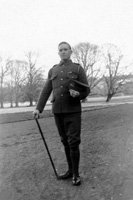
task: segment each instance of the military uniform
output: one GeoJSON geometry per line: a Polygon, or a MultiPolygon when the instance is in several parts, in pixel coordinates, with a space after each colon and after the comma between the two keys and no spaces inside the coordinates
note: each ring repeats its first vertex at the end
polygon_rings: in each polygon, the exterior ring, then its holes
{"type": "Polygon", "coordinates": [[[86,75],[82,67],[78,64],[74,63],[70,60],[66,60],[68,61],[62,61],[49,70],[48,77],[40,96],[36,109],[42,112],[45,105],[52,91],[53,92],[52,107],[52,111],[54,114],[55,120],[61,139],[62,143],[64,144],[66,156],[68,164],[69,170],[73,170],[73,174],[74,174],[78,175],[79,157],[80,131],[81,133],[81,104],[80,100],[81,100],[87,97],[90,91],[89,87],[84,87],[83,88],[79,90],[80,94],[80,95],[74,98],[70,95],[69,89],[73,86],[72,81],[78,81],[79,84],[76,84],[75,89],[76,90],[78,90],[78,85],[79,85],[79,87],[81,82],[83,87],[84,84],[88,86],[86,75]]]}

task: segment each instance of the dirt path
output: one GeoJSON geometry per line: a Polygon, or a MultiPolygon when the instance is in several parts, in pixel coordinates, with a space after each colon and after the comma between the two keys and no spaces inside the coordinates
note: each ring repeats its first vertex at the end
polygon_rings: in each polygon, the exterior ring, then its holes
{"type": "MultiPolygon", "coordinates": [[[[60,181],[56,180],[47,154],[34,120],[3,124],[0,125],[0,200],[62,200],[133,200],[133,121],[133,104],[129,105],[121,105],[108,108],[83,112],[82,119],[82,136],[81,151],[80,172],[82,179],[82,185],[79,187],[74,187],[71,185],[71,181],[60,181]]],[[[45,135],[48,145],[58,172],[64,172],[66,169],[66,162],[64,156],[64,151],[62,146],[55,126],[53,117],[40,119],[41,126],[45,133],[45,135]]]]}

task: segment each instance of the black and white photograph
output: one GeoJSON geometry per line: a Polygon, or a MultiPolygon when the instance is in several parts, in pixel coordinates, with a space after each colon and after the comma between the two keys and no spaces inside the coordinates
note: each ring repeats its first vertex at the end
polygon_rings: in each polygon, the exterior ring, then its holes
{"type": "Polygon", "coordinates": [[[0,0],[0,200],[133,200],[133,0],[0,0]]]}

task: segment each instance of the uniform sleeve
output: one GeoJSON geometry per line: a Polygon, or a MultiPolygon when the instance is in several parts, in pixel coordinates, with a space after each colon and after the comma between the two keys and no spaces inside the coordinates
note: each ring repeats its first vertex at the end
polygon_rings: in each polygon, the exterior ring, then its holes
{"type": "Polygon", "coordinates": [[[52,80],[51,82],[52,69],[50,69],[48,75],[48,77],[44,86],[40,94],[36,108],[36,109],[40,111],[40,114],[42,112],[50,95],[52,91],[52,80]]]}
{"type": "MultiPolygon", "coordinates": [[[[79,70],[78,79],[79,81],[83,83],[88,85],[88,83],[86,75],[84,69],[80,66],[79,70]]],[[[90,92],[90,88],[89,87],[85,87],[87,88],[82,92],[80,92],[80,100],[82,100],[86,98],[89,94],[90,92]]]]}

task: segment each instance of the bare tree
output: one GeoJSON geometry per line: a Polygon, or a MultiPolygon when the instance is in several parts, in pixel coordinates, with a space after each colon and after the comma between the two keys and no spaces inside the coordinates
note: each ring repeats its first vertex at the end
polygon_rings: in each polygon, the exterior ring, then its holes
{"type": "Polygon", "coordinates": [[[106,101],[108,102],[116,93],[122,92],[124,84],[125,84],[130,76],[130,74],[127,69],[128,69],[129,65],[125,65],[123,62],[123,56],[121,52],[115,45],[111,44],[107,44],[103,46],[103,51],[105,66],[105,73],[103,77],[106,85],[107,91],[107,97],[106,101]]]}
{"type": "Polygon", "coordinates": [[[11,104],[11,107],[13,107],[13,101],[15,101],[15,106],[18,107],[19,100],[22,95],[22,89],[21,89],[23,85],[26,78],[25,71],[26,70],[24,70],[27,63],[23,61],[19,60],[9,60],[8,65],[10,66],[8,82],[8,94],[9,92],[8,98],[11,104]]]}
{"type": "Polygon", "coordinates": [[[26,54],[26,59],[27,57],[26,61],[27,63],[26,68],[27,78],[25,86],[25,99],[29,101],[30,102],[30,106],[34,105],[33,104],[33,101],[37,101],[36,100],[40,91],[40,85],[42,85],[43,79],[43,71],[41,67],[37,68],[37,63],[38,55],[37,55],[33,52],[29,52],[27,53],[26,54]]]}
{"type": "Polygon", "coordinates": [[[86,73],[88,81],[89,87],[90,85],[90,90],[91,90],[99,83],[101,75],[100,72],[100,64],[98,64],[99,58],[99,47],[96,45],[88,43],[79,43],[79,44],[72,48],[73,54],[72,56],[74,61],[79,63],[84,69],[86,73]]]}
{"type": "Polygon", "coordinates": [[[1,108],[5,107],[4,106],[4,86],[5,78],[7,75],[9,71],[10,66],[8,64],[8,59],[2,59],[0,56],[0,100],[1,108]]]}

